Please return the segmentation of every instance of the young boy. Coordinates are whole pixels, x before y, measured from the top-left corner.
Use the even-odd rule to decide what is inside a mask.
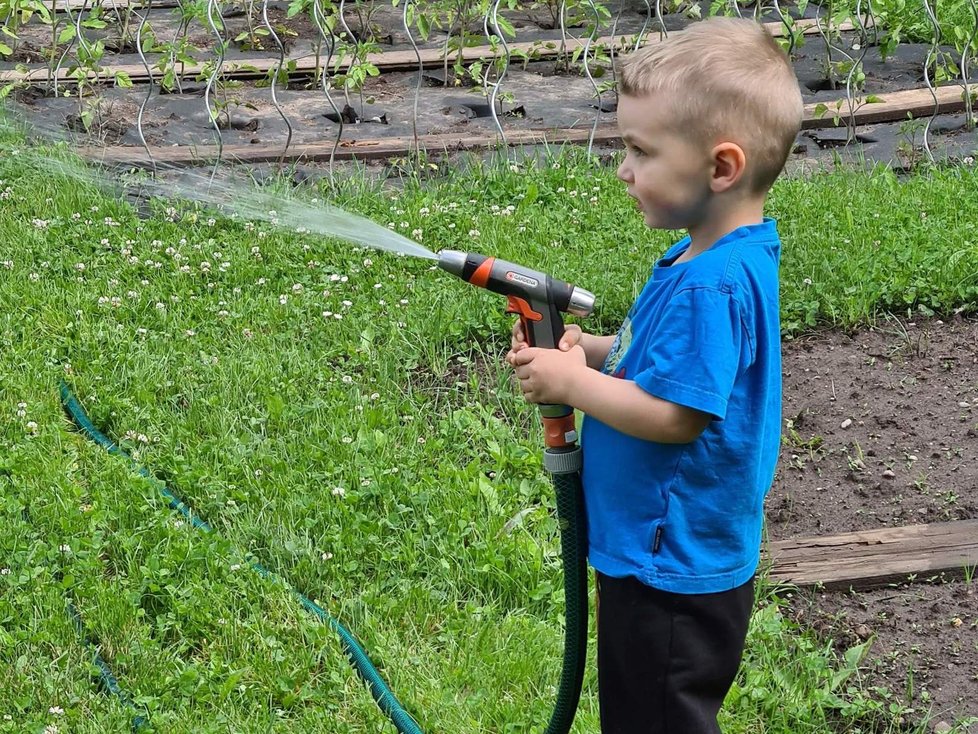
[[[627,153],[617,172],[650,228],[688,230],[655,264],[650,278],[616,337],[590,335],[571,325],[558,350],[528,348],[517,324],[508,358],[529,402],[569,404],[586,414],[582,429],[583,479],[589,536],[589,561],[596,571],[600,608],[598,619],[598,676],[602,734],[703,734],[720,732],[716,716],[739,668],[753,603],[753,580],[759,561],[764,498],[772,482],[780,443],[781,369],[778,274],[780,243],[775,222],[762,214],[767,193],[781,171],[800,128],[803,106],[798,84],[788,59],[770,35],[754,21],[716,18],[699,22],[630,56],[621,67],[618,122]]]

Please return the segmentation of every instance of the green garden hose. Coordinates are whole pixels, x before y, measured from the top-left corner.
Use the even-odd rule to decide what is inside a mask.
[[[79,612],[77,608],[71,599],[66,599],[67,611],[75,629],[83,644],[91,650],[93,663],[98,670],[99,678],[103,686],[134,714],[130,722],[132,732],[138,732],[147,726],[149,722],[147,717],[139,711],[126,691],[122,689],[111,669],[102,657],[97,647],[88,636]]]
[[[558,519],[561,532],[561,553],[565,571],[566,624],[562,672],[554,709],[545,734],[568,734],[576,712],[583,683],[586,656],[588,615],[586,554],[587,544],[580,473],[580,449],[573,452],[560,454],[555,462],[544,462],[552,476],[557,498]],[[305,609],[327,625],[340,637],[344,650],[358,674],[363,679],[379,707],[401,734],[422,734],[420,727],[397,699],[360,644],[342,624],[315,603],[257,561],[250,561],[251,568],[265,578],[284,583]],[[150,480],[168,502],[169,508],[176,510],[196,529],[204,533],[214,532],[211,526],[198,517],[176,494],[98,429],[94,425],[66,383],[60,381],[61,402],[74,424],[90,439],[111,453],[127,460],[138,474]],[[544,458],[553,458],[549,449]]]
[[[376,703],[394,724],[400,734],[422,734],[421,729],[396,698],[362,647],[343,625],[319,606],[257,561],[251,561],[250,568],[265,578],[285,583],[304,608],[335,631],[340,638],[345,652],[356,670],[367,685]],[[138,474],[150,480],[168,502],[169,507],[177,511],[202,533],[213,533],[213,528],[193,513],[190,508],[165,485],[133,460],[131,456],[96,428],[66,383],[61,381],[60,392],[62,404],[74,423],[86,436],[111,453],[127,460]]]

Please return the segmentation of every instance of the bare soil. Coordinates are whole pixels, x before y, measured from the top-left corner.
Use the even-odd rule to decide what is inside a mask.
[[[863,331],[814,334],[784,344],[784,437],[778,473],[767,503],[768,531],[772,539],[834,534],[873,528],[978,518],[978,321],[964,319],[907,321],[891,318]],[[897,700],[912,708],[908,721],[932,714],[935,724],[975,716],[968,731],[978,734],[978,600],[973,583],[963,569],[961,575],[914,580],[872,591],[834,594],[810,589],[794,596],[791,606],[794,617],[842,650],[871,639],[863,671],[866,685],[886,687]]]

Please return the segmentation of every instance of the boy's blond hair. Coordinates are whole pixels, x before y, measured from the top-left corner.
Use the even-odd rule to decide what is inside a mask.
[[[729,18],[712,18],[695,22],[683,30],[628,56],[621,64],[619,75],[619,92],[636,97],[655,94],[666,99],[673,107],[677,129],[710,145],[724,138],[741,145],[746,152],[748,183],[753,194],[765,194],[783,169],[801,125],[803,104],[797,78],[785,53],[766,29],[753,20]]]

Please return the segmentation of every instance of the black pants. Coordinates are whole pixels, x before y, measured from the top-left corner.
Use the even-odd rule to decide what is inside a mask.
[[[754,600],[753,580],[731,591],[713,594],[682,595],[655,590],[632,578],[617,579],[598,574],[598,672],[601,734],[719,734],[717,714],[739,668]]]

